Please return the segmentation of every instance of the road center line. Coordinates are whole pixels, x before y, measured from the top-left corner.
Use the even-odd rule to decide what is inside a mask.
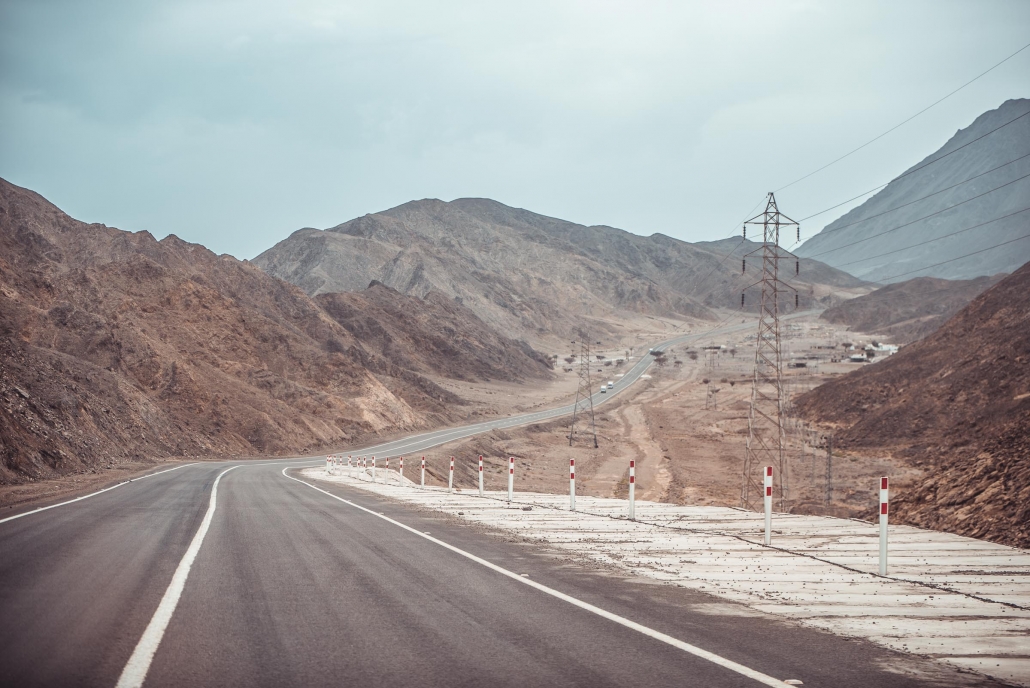
[[[208,509],[202,522],[172,577],[171,581],[154,614],[123,670],[115,688],[141,688],[145,679],[152,661],[179,601],[192,565],[198,553],[211,524],[216,507],[217,487],[224,474],[240,466],[233,466],[220,473],[216,478],[212,486]]]
[[[86,499],[128,484],[134,482],[189,466],[194,465],[196,462],[191,463],[178,466],[154,473],[127,480],[95,492],[91,493],[66,501],[28,511],[8,517],[0,519],[0,524],[19,518],[62,506]]]
[[[434,543],[513,580],[647,636],[665,643],[698,657],[752,679],[764,685],[782,688],[788,685],[782,681],[648,627],[590,604],[513,572],[379,513],[331,493],[305,481],[286,474],[289,467],[283,469],[282,475],[357,509],[384,520],[411,533]]]

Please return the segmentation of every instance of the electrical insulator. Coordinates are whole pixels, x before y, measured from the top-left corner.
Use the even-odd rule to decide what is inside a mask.
[[[800,240],[800,228],[798,225],[797,232],[797,242],[801,241]]]
[[[744,226],[743,229],[743,237],[746,241],[747,236],[746,235],[746,226]]]
[[[796,310],[798,308],[799,300],[799,296],[796,292],[795,295],[795,306]]]
[[[746,271],[746,259],[742,259],[742,273],[743,275]]]
[[[796,276],[799,275],[799,260],[800,259],[796,260]]]
[[[741,308],[745,307],[744,306],[745,300],[745,295],[743,292],[741,295]]]

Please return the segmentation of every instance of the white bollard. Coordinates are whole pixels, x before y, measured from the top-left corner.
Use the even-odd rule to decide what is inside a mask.
[[[765,468],[764,485],[764,506],[765,524],[764,545],[771,545],[771,519],[772,499],[773,469],[772,465]]]
[[[384,483],[388,483],[389,481],[389,457],[386,457],[385,462],[385,468],[386,474],[384,478]]]
[[[330,469],[330,456],[326,455],[326,472],[328,473]]]
[[[398,482],[403,484],[403,478],[404,458],[400,456],[399,463],[399,477]]]
[[[880,482],[880,506],[879,525],[880,529],[879,542],[879,573],[882,577],[887,575],[888,548],[888,477],[881,477]]]
[[[450,463],[448,481],[448,492],[453,492],[454,463],[454,459],[453,455],[450,459]]]
[[[575,467],[575,462],[574,458],[570,458],[570,511],[575,511]]]
[[[629,494],[628,517],[631,520],[635,520],[635,460],[630,460],[629,477]]]
[[[376,459],[373,455],[371,458],[371,478],[373,483],[377,482],[376,481]]]
[[[348,457],[348,466],[349,470],[348,472],[350,477],[354,479],[354,467],[352,461],[352,457],[350,454]]]
[[[421,477],[420,484],[423,488],[425,485],[425,456],[421,456]]]
[[[479,454],[479,462],[478,466],[479,476],[479,496],[482,497],[484,496],[484,475],[483,471],[484,467],[483,462],[483,456]]]
[[[513,487],[514,481],[515,459],[514,457],[509,457],[509,464],[508,487],[508,502],[511,502],[513,499]]]

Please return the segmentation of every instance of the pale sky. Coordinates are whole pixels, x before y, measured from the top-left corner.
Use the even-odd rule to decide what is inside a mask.
[[[322,228],[419,198],[482,197],[583,224],[607,224],[645,235],[659,232],[692,242],[728,237],[763,196],[873,138],[1030,42],[1030,1],[914,2],[354,2],[108,2],[0,1],[0,177],[37,191],[78,219],[164,236],[170,233],[244,259],[252,257],[302,226]],[[781,211],[798,219],[888,180],[942,145],[956,131],[1007,99],[1030,96],[1029,48],[953,97],[842,163],[778,194]],[[813,234],[848,207],[803,224],[803,234]]]

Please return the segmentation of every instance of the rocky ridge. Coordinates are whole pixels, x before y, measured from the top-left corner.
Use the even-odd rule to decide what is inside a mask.
[[[905,458],[922,471],[922,478],[892,499],[892,514],[902,522],[1023,547],[1030,547],[1030,336],[1030,262],[984,292],[932,334],[887,359],[835,379],[799,397],[795,402],[801,415],[834,429],[835,445],[857,454],[886,453]]]
[[[423,372],[447,374],[449,370],[424,364],[409,368],[410,358],[387,357],[367,331],[349,330],[303,292],[252,265],[170,236],[158,241],[147,232],[132,233],[72,219],[37,194],[0,180],[0,483],[92,470],[130,457],[227,456],[304,452],[389,432],[429,427],[449,421],[462,400],[430,380]],[[464,376],[550,376],[539,356],[517,342],[487,331],[471,313],[456,304],[441,305],[432,297],[420,308],[446,316],[451,325],[488,338],[488,347],[502,351],[503,361],[481,359],[462,365],[463,350],[455,349],[447,366],[465,371]],[[411,303],[389,305],[391,295],[372,290],[380,311],[416,307]],[[418,319],[407,322],[409,336],[418,337]]]

